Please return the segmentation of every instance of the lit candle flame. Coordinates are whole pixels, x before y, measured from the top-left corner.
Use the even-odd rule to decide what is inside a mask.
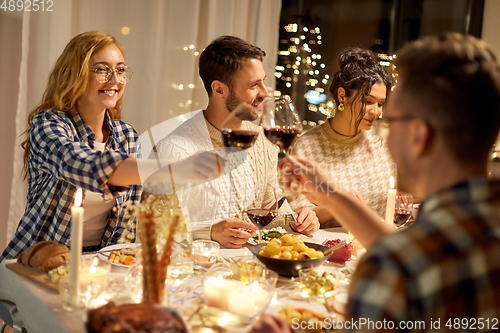
[[[394,189],[395,185],[394,184],[394,180],[393,176],[390,176],[390,188],[393,189]]]
[[[90,273],[92,274],[95,274],[96,272],[96,267],[93,265],[91,265],[89,271],[90,269]]]
[[[82,189],[80,188],[78,188],[76,192],[75,199],[75,206],[80,207],[82,203]]]
[[[218,287],[222,287],[223,283],[223,277],[222,275],[218,275],[216,281],[216,286]]]

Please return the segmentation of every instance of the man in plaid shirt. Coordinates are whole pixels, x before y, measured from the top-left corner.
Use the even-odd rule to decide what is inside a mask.
[[[395,232],[369,209],[347,193],[338,191],[316,163],[292,157],[283,161],[282,166],[287,174],[288,186],[293,190],[303,192],[316,204],[329,208],[336,219],[349,229],[368,250],[355,271],[350,287],[346,321],[343,327],[350,331],[491,331],[499,328],[500,302],[500,181],[487,181],[487,160],[500,128],[500,67],[494,55],[485,43],[473,37],[453,33],[438,37],[428,37],[409,44],[398,53],[395,63],[399,75],[397,85],[390,97],[383,117],[377,125],[387,137],[387,143],[392,156],[398,167],[399,188],[424,199],[416,223],[403,231]],[[276,320],[265,316],[253,331],[288,331]]]

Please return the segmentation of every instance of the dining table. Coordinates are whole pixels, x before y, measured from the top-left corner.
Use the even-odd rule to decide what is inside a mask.
[[[0,263],[0,304],[4,306],[9,310],[16,325],[31,333],[39,332],[64,333],[86,332],[87,310],[69,311],[63,308],[61,298],[59,294],[48,290],[18,274],[6,267],[7,264],[15,262],[14,258]],[[275,295],[265,312],[276,315],[284,305],[291,304],[297,307],[309,309],[317,313],[325,313],[329,312],[322,299],[314,297],[304,297],[294,292],[294,288],[299,285],[298,278],[279,277]],[[119,303],[133,302],[131,298],[127,298],[127,286],[125,280],[131,268],[112,265],[110,280],[115,290],[122,290],[122,295],[118,292],[115,296]],[[313,236],[300,235],[305,241],[320,244],[326,240],[335,239],[348,240],[348,233],[342,228],[319,229]],[[247,244],[240,249],[220,249],[219,255],[226,260],[232,257],[244,255],[252,255],[251,248],[255,245]],[[346,272],[345,264],[328,263],[322,264],[334,270]],[[225,328],[229,332],[245,332],[249,330],[251,323],[245,326]],[[182,306],[178,310],[185,321],[190,319],[182,315]],[[199,277],[201,283],[203,276]]]

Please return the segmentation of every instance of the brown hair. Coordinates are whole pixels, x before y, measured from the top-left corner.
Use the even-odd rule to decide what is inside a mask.
[[[256,46],[250,44],[240,38],[232,36],[221,36],[211,42],[200,55],[199,64],[199,73],[209,97],[212,93],[211,85],[214,80],[218,80],[232,88],[232,76],[241,66],[243,60],[250,59],[257,59],[262,61],[266,54],[263,50]]]
[[[486,43],[472,36],[466,36],[456,33],[450,33],[437,37],[427,37],[411,43],[398,52],[395,64],[400,79],[398,85],[406,101],[402,107],[405,114],[415,115],[423,119],[442,136],[445,144],[457,161],[477,163],[479,159],[485,160],[498,134],[500,127],[500,67],[495,56]]]
[[[53,109],[69,113],[75,111],[77,99],[83,94],[87,86],[90,69],[89,63],[92,55],[106,46],[113,44],[117,46],[124,55],[123,47],[116,40],[113,36],[101,31],[90,31],[75,36],[66,46],[64,50],[57,60],[51,73],[50,73],[46,89],[43,95],[41,104],[31,111],[28,117],[28,128],[25,132],[27,136],[20,146],[24,149],[24,163],[23,170],[24,180],[27,176],[27,167],[30,145],[28,131],[31,127],[33,119],[38,113],[48,109]],[[108,113],[113,120],[121,119],[122,98],[120,98],[114,109],[108,109]]]
[[[360,110],[364,110],[366,105],[365,98],[369,93],[372,87],[376,83],[383,83],[386,87],[386,95],[388,96],[392,86],[392,82],[384,68],[378,63],[375,56],[370,50],[358,48],[346,48],[339,57],[338,62],[340,70],[334,74],[329,88],[336,105],[339,105],[338,91],[339,87],[344,89],[347,97],[353,96],[353,101],[350,112],[355,120],[355,124],[356,132],[364,116],[359,110],[354,110],[354,102],[361,99],[362,106]]]

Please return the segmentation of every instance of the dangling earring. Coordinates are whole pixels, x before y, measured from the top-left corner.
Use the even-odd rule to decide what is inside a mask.
[[[344,103],[342,100],[337,107],[338,111],[340,111],[340,112],[344,111],[345,108]]]

